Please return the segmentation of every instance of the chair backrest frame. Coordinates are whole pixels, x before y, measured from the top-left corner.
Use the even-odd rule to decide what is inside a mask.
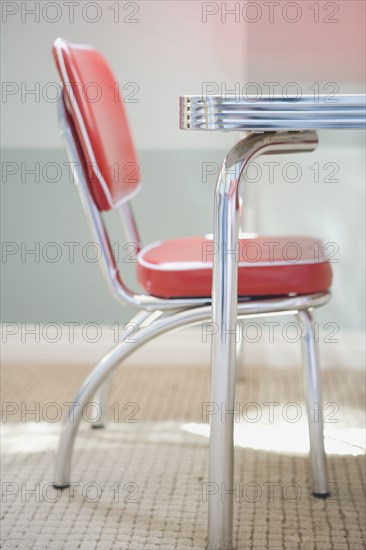
[[[63,95],[61,96],[58,110],[60,127],[65,147],[71,166],[73,174],[94,242],[98,245],[101,253],[99,262],[108,287],[115,299],[125,305],[148,310],[167,310],[182,309],[202,305],[206,305],[212,301],[206,298],[197,298],[163,299],[144,294],[137,294],[133,292],[124,284],[114,257],[110,240],[100,211],[96,205],[89,188],[82,149],[78,140],[71,116],[67,109]],[[137,232],[133,214],[127,201],[120,208],[120,213],[123,218],[127,239],[131,239],[139,245]]]
[[[91,46],[71,43],[59,37],[54,43],[53,48],[54,59],[63,84],[64,96],[68,110],[72,116],[74,125],[86,162],[88,182],[96,204],[101,211],[116,209],[137,194],[141,188],[139,167],[122,98],[115,78],[107,62],[101,54]],[[89,97],[90,89],[96,90],[96,97]],[[133,166],[133,172],[129,169]]]

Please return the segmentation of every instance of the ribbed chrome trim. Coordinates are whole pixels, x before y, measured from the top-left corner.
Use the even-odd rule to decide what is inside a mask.
[[[235,96],[180,96],[180,129],[210,130],[265,131],[276,130],[337,129],[353,129],[366,127],[366,97],[363,93],[354,95],[339,95],[331,97],[324,95],[319,95],[316,99],[311,95],[306,95],[299,97],[270,96],[258,98],[254,96],[243,97]]]

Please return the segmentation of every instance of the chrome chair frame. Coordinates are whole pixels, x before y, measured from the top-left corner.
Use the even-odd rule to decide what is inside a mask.
[[[213,308],[220,308],[219,320],[230,328],[232,320],[272,315],[293,314],[298,316],[303,329],[305,395],[307,405],[311,450],[311,460],[313,479],[318,488],[317,496],[328,497],[327,469],[324,448],[322,409],[319,405],[320,416],[315,420],[309,412],[313,403],[321,403],[320,382],[313,332],[311,310],[327,303],[331,293],[251,299],[237,297],[236,284],[231,288],[228,302],[224,304],[215,304],[215,293],[218,285],[225,285],[225,274],[235,271],[237,276],[237,267],[233,259],[227,262],[225,270],[218,269],[218,259],[213,264],[213,298],[162,299],[130,291],[123,283],[112,253],[109,238],[100,213],[91,196],[73,132],[69,125],[64,100],[59,103],[59,119],[67,151],[93,238],[100,247],[101,253],[100,263],[107,283],[114,297],[122,304],[134,307],[140,310],[126,329],[123,340],[114,347],[97,365],[85,381],[75,398],[66,420],[57,455],[54,482],[54,487],[63,488],[70,484],[72,454],[76,435],[82,418],[83,410],[95,394],[104,414],[108,397],[108,381],[113,372],[122,361],[145,343],[166,332],[212,320]],[[226,227],[216,223],[214,234],[219,237],[219,242],[236,242],[238,232],[231,234],[229,240],[224,232],[230,230],[233,217],[238,220],[239,199],[239,185],[246,167],[255,158],[262,154],[288,153],[292,151],[313,151],[317,143],[316,131],[254,133],[240,141],[229,153],[223,163],[217,182],[215,194],[215,220],[227,219]],[[225,487],[233,487],[233,414],[223,423],[217,414],[210,418],[209,481],[217,484],[225,483]],[[227,410],[233,409],[235,400],[235,337],[225,344],[217,336],[212,337],[211,402],[225,403]],[[224,502],[213,494],[209,501],[208,546],[209,550],[227,550],[232,548],[232,526],[233,498],[229,496]],[[130,205],[126,203],[119,208],[124,223],[126,239],[141,244]],[[138,329],[134,334],[133,343],[126,338],[137,323]],[[220,367],[228,363],[230,367],[226,372]],[[103,425],[104,419],[97,426]]]

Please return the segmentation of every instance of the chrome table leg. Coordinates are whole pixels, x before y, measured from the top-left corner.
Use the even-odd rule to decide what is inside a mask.
[[[208,550],[232,550],[233,482],[234,450],[233,435],[235,392],[236,328],[237,296],[237,272],[238,264],[237,254],[239,213],[237,195],[237,190],[240,174],[240,164],[236,164],[237,169],[228,173],[223,165],[216,189],[214,238],[215,252],[213,262],[212,312],[213,326],[211,372],[211,402],[219,412],[212,415],[210,425],[209,480],[210,493],[208,504],[209,508],[208,527]]]
[[[208,504],[208,550],[232,550],[233,501],[234,485],[233,480],[234,452],[233,433],[234,421],[236,362],[235,352],[236,316],[238,298],[239,226],[240,202],[239,184],[245,169],[252,160],[261,154],[303,151],[314,151],[318,141],[315,131],[302,132],[265,132],[261,134],[251,134],[235,145],[224,161],[216,184],[214,212],[212,307],[212,320],[213,326],[211,366],[211,402],[219,412],[211,415],[209,462],[209,482],[210,492]]]
[[[237,320],[236,341],[236,382],[244,382],[244,365],[243,356],[244,352],[243,331],[243,324]]]

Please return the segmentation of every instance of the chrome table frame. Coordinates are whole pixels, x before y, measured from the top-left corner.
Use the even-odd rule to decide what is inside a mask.
[[[56,487],[67,487],[71,480],[71,462],[74,443],[84,408],[96,394],[95,406],[105,411],[108,394],[108,382],[112,373],[123,360],[141,346],[164,332],[211,320],[218,329],[212,338],[212,360],[211,393],[213,402],[224,403],[228,411],[234,409],[235,393],[235,319],[265,315],[296,314],[303,328],[305,392],[308,411],[314,402],[321,403],[320,384],[313,331],[311,329],[311,310],[324,304],[329,300],[329,293],[273,298],[237,299],[237,264],[233,252],[238,238],[239,186],[244,170],[253,159],[263,154],[313,151],[318,143],[315,131],[291,131],[251,134],[239,142],[229,153],[223,163],[216,185],[214,241],[220,244],[218,253],[214,255],[213,270],[213,298],[196,298],[162,299],[132,292],[124,284],[114,258],[106,227],[89,191],[80,150],[64,102],[59,101],[59,117],[66,147],[93,238],[101,250],[100,264],[107,283],[114,297],[122,304],[136,308],[140,311],[127,326],[122,340],[101,360],[82,386],[71,407],[60,440],[56,463],[54,483]],[[211,416],[209,480],[228,491],[233,487],[233,415],[228,415],[227,422],[221,422],[218,414]],[[232,548],[232,521],[233,499],[227,491],[225,501],[220,500],[220,491],[209,498],[208,546],[210,550],[227,550]],[[328,491],[321,411],[318,419],[308,415],[313,479],[318,488],[317,496],[327,496]],[[130,205],[126,203],[119,208],[127,240],[141,245]],[[137,325],[139,330],[133,334],[133,341],[126,338]],[[188,118],[183,105],[181,112],[183,121]],[[96,426],[103,426],[103,418]],[[186,97],[183,104],[190,105]]]
[[[316,129],[347,129],[365,128],[366,115],[365,95],[344,95],[330,98],[326,96],[293,98],[274,97],[256,98],[239,98],[235,96],[181,96],[180,101],[180,128],[188,130],[226,131],[252,131],[230,151],[222,165],[215,190],[214,223],[214,241],[220,247],[213,259],[212,320],[217,330],[212,340],[211,375],[211,401],[225,405],[226,411],[231,412],[223,423],[217,414],[211,417],[209,475],[209,482],[225,490],[224,501],[220,490],[209,498],[208,545],[209,550],[226,550],[232,548],[233,497],[233,467],[234,459],[233,426],[235,395],[236,356],[235,351],[235,323],[237,315],[237,291],[238,269],[233,252],[239,237],[239,226],[240,184],[245,167],[257,156],[268,153],[314,150],[317,143]],[[320,402],[320,390],[314,341],[309,332],[311,317],[308,309],[298,315],[305,329],[305,339],[304,356],[309,368],[305,370],[305,390],[309,400]],[[320,419],[316,430],[309,416],[312,470],[315,482],[320,482],[319,496],[327,496],[327,479],[323,437],[323,428],[319,429]]]
[[[366,115],[365,100],[365,94],[353,94],[355,95],[320,96],[303,95],[299,97],[267,96],[260,97],[250,96],[245,98],[233,95],[219,96],[180,96],[180,128],[194,130],[245,131],[311,130],[330,129],[351,129],[364,128]]]

